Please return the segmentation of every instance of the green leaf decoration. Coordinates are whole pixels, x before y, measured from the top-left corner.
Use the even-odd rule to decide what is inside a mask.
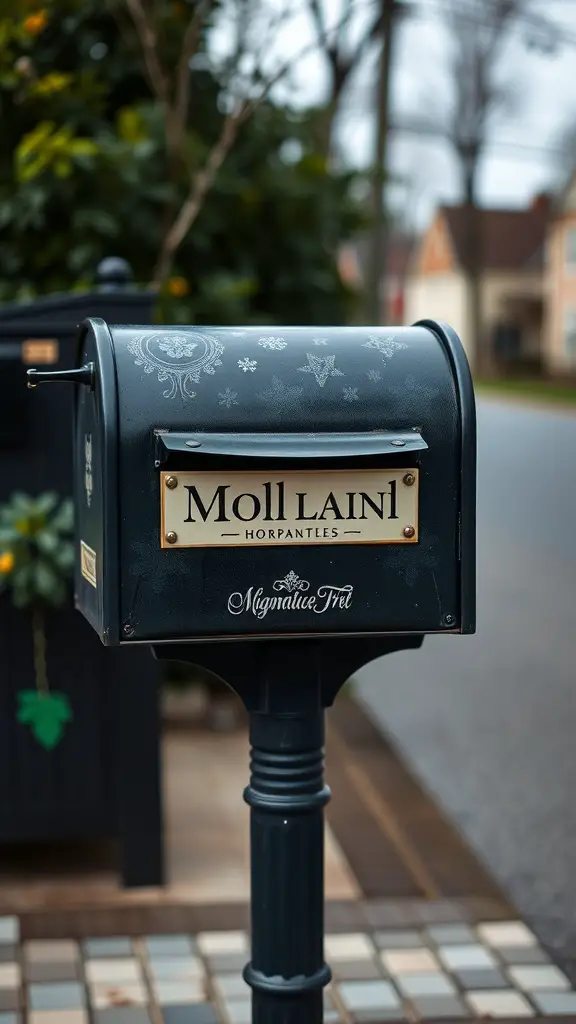
[[[62,739],[65,725],[73,720],[73,713],[67,696],[60,692],[53,692],[45,694],[39,693],[35,690],[27,690],[18,692],[19,708],[16,719],[22,724],[29,725],[35,740],[48,751],[54,749]]]

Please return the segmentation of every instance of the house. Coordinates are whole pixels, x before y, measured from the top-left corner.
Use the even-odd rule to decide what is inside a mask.
[[[544,362],[546,370],[554,376],[567,375],[576,376],[576,171],[558,198],[552,212],[547,243],[547,259],[546,278],[547,308],[546,327],[544,339]]]
[[[550,216],[549,196],[539,195],[527,209],[481,209],[477,211],[479,222],[481,281],[481,325],[477,351],[473,351],[469,290],[464,270],[468,219],[468,209],[464,206],[440,206],[414,253],[405,290],[405,323],[411,323],[423,318],[441,319],[452,325],[460,335],[472,365],[485,372],[510,366],[518,367],[539,366],[543,355],[545,288],[544,261],[546,234]]]
[[[410,259],[416,240],[410,236],[393,233],[388,243],[386,258],[386,265],[380,288],[381,311],[380,323],[386,325],[399,325],[405,323],[405,289]],[[369,240],[362,239],[341,248],[338,259],[340,274],[344,282],[360,291],[364,288],[367,277],[367,263],[370,257]]]

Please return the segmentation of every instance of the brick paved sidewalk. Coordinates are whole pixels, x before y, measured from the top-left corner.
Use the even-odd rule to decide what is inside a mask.
[[[326,957],[333,970],[333,982],[326,992],[325,1021],[335,1024],[394,1021],[472,1021],[491,1018],[503,1024],[519,1017],[576,1022],[575,964],[555,963],[454,830],[406,768],[397,754],[350,697],[343,697],[329,714],[327,773],[334,797],[328,809],[330,882],[326,912]],[[0,1024],[250,1024],[250,993],[240,974],[249,956],[245,866],[236,901],[231,880],[223,900],[201,903],[202,878],[156,893],[118,892],[86,877],[76,880],[76,889],[45,885],[26,896],[22,884],[12,898],[5,874],[0,873]],[[239,764],[230,759],[230,794],[223,792],[223,775],[217,775],[226,816],[240,799]],[[230,824],[228,838],[234,856],[244,857],[246,839],[230,833],[248,826],[244,808]],[[209,859],[210,849],[197,844],[188,855]],[[215,860],[224,855],[214,831],[211,850]]]

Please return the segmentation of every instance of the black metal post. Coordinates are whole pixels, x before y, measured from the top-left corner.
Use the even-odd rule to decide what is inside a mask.
[[[330,798],[330,791],[324,783],[324,711],[319,709],[301,714],[265,713],[252,712],[250,716],[251,762],[251,779],[244,796],[251,809],[251,878],[252,958],[243,975],[253,990],[252,1024],[321,1024],[323,1017],[323,988],[330,980],[331,974],[323,955],[324,915],[324,831],[323,808]]]

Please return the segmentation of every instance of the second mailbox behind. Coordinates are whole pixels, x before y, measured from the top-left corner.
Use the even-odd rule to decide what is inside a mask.
[[[80,550],[75,584],[77,605],[107,645],[290,636],[423,634],[439,632],[472,633],[475,627],[475,500],[476,448],[474,394],[464,350],[452,329],[432,321],[394,329],[146,327],[111,326],[93,318],[82,325],[79,360],[86,367],[85,386],[77,388],[76,422],[77,540]]]

